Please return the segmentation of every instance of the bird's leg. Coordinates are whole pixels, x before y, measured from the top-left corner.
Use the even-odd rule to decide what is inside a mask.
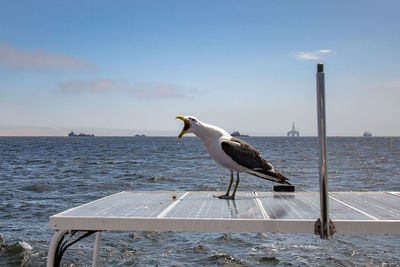
[[[240,181],[239,172],[237,172],[237,177],[235,186],[234,190],[232,194],[229,198],[229,199],[233,199],[235,198],[235,194],[238,187]]]
[[[233,171],[231,171],[231,178],[229,186],[227,190],[226,194],[222,195],[217,195],[213,197],[217,197],[223,199],[227,199],[229,198],[229,194],[231,187],[233,183],[234,178],[233,177]]]
[[[233,171],[231,171],[231,176],[230,183],[228,187],[227,191],[225,195],[228,196],[229,196],[229,193],[234,180],[233,173]]]

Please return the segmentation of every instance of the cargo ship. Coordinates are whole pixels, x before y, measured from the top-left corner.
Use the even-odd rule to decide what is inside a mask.
[[[249,135],[243,135],[239,133],[241,132],[237,131],[233,131],[235,132],[231,133],[231,136],[236,137],[249,137]]]
[[[94,134],[89,134],[81,133],[77,134],[72,131],[69,133],[68,132],[68,136],[71,137],[94,137]]]

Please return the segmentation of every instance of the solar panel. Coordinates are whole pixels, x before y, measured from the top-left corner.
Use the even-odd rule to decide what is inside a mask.
[[[66,230],[111,230],[115,231],[132,230],[165,231],[211,231],[269,232],[314,233],[314,222],[320,217],[319,192],[250,192],[238,191],[235,200],[220,199],[213,196],[222,193],[209,191],[203,192],[143,191],[124,191],[119,193],[76,207],[50,217],[50,228]],[[391,233],[400,234],[400,194],[396,192],[333,192],[329,194],[330,201],[329,207],[330,217],[337,226],[336,232],[373,233]]]

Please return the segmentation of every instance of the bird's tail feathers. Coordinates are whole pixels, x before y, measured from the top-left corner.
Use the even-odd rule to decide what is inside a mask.
[[[291,185],[292,184],[288,181],[289,179],[277,171],[267,171],[263,170],[263,172],[260,172],[256,170],[250,170],[246,172],[248,173],[264,179],[279,183],[289,185]]]

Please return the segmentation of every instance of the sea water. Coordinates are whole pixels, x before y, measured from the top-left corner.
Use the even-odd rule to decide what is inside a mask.
[[[198,138],[190,137],[180,139],[172,137],[0,137],[0,266],[45,266],[49,244],[54,231],[49,229],[49,216],[102,197],[125,190],[226,190],[229,180],[229,171],[217,165],[210,157]],[[100,266],[268,266],[400,266],[400,235],[335,235],[331,240],[321,240],[318,236],[302,234],[242,233],[189,233],[157,232],[107,232],[103,234],[100,254]],[[400,137],[328,137],[328,186],[330,191],[400,191]],[[249,137],[243,139],[253,146],[295,185],[297,191],[319,191],[318,160],[318,140],[314,137],[287,138],[283,137]],[[63,266],[87,266],[91,264],[94,236],[77,243],[68,249],[62,260]],[[238,190],[251,191],[271,191],[273,183],[244,173]]]

